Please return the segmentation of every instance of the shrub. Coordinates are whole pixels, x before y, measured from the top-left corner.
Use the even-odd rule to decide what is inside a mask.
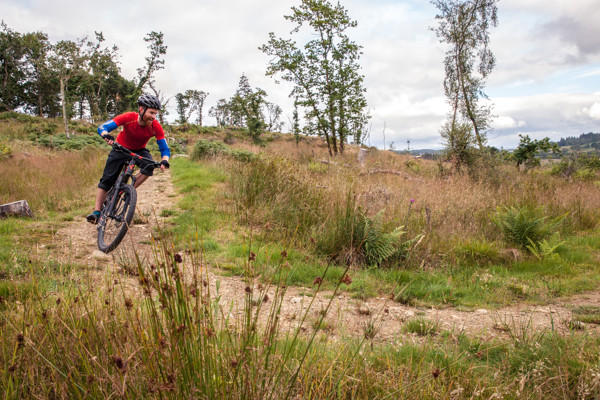
[[[233,158],[239,161],[245,162],[249,162],[255,159],[256,155],[252,152],[247,150],[241,149],[233,149],[229,151],[229,155]]]
[[[488,264],[496,262],[501,258],[499,251],[495,244],[484,240],[472,239],[467,239],[454,248],[454,253],[457,257],[459,259],[469,264],[475,264],[479,265],[484,264]]]
[[[28,123],[25,127],[25,131],[37,137],[45,135],[51,135],[55,133],[57,129],[57,124],[50,122],[44,122],[40,123]]]
[[[56,135],[35,133],[31,136],[31,140],[35,143],[43,147],[60,150],[70,150],[68,151],[80,150],[89,146],[102,146],[105,142],[97,135],[75,135],[69,138],[64,134],[58,134]]]
[[[221,142],[215,141],[211,141],[204,139],[200,139],[194,146],[191,156],[191,160],[200,160],[205,158],[212,157],[225,153],[227,151],[227,147]]]
[[[13,150],[12,149],[8,144],[4,143],[0,143],[0,160],[3,160],[11,157],[12,155]]]
[[[546,216],[541,215],[542,211],[539,209],[532,209],[528,207],[504,207],[499,207],[496,212],[491,218],[492,222],[500,229],[506,241],[514,244],[524,249],[528,249],[528,246],[532,243],[536,244],[550,236],[560,225],[566,215],[551,219]]]
[[[406,231],[402,225],[391,230],[386,230],[382,222],[382,210],[372,218],[356,208],[354,195],[349,191],[346,202],[345,208],[338,207],[333,215],[333,219],[326,223],[317,243],[317,249],[321,252],[328,255],[340,263],[355,264],[354,263],[380,266],[385,262],[397,256],[404,255],[409,247],[410,242],[401,240]]]
[[[31,116],[32,115],[17,112],[13,111],[6,111],[8,112],[4,112],[0,113],[0,120],[13,119],[14,119],[21,122],[31,122],[35,121],[35,117]]]

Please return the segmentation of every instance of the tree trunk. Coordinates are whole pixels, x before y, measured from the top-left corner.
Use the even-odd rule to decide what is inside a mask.
[[[61,77],[60,82],[60,92],[62,104],[63,118],[65,128],[65,132],[66,136],[70,139],[70,135],[68,129],[68,121],[66,111],[66,105],[65,84],[65,79]]]
[[[27,200],[21,200],[19,201],[0,205],[0,217],[4,217],[14,215],[33,217],[33,213],[28,204]]]
[[[43,103],[41,91],[41,85],[38,85],[38,113],[40,117],[43,117]]]

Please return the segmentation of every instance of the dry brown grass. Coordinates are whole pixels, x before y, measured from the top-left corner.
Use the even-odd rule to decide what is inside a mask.
[[[335,206],[344,205],[349,189],[356,197],[356,203],[368,216],[383,211],[385,222],[391,227],[405,225],[410,235],[426,234],[421,246],[425,253],[434,248],[437,254],[445,253],[459,241],[473,239],[501,242],[500,233],[489,218],[501,206],[529,207],[542,210],[543,214],[552,218],[567,214],[563,228],[567,233],[595,228],[600,215],[596,200],[600,197],[600,188],[596,183],[587,181],[570,181],[550,175],[545,169],[527,173],[520,172],[514,166],[497,162],[491,167],[481,167],[478,180],[465,175],[448,173],[450,166],[408,155],[372,150],[362,166],[357,161],[358,148],[350,145],[342,156],[330,158],[322,140],[314,138],[303,140],[299,145],[284,136],[264,147],[252,146],[246,148],[264,154],[267,159],[284,159],[278,165],[278,179],[291,184],[278,185],[271,193],[273,197],[262,207],[252,210],[258,224],[282,222],[274,219],[273,208],[298,205],[298,201],[290,201],[291,188],[303,187],[307,196],[322,197],[317,211],[324,222],[333,217]],[[427,258],[428,254],[422,254],[420,258]]]
[[[11,158],[0,162],[0,203],[6,203],[23,199],[27,200],[35,213],[47,211],[66,211],[87,203],[92,204],[93,184],[99,180],[106,156],[106,152],[91,148],[78,152],[39,150],[16,154]]]

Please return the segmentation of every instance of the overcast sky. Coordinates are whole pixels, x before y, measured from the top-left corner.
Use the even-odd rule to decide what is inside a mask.
[[[122,74],[132,80],[148,53],[143,37],[150,31],[163,31],[167,49],[165,68],[156,74],[157,86],[170,97],[189,88],[210,92],[205,105],[205,112],[221,98],[231,98],[242,74],[246,74],[252,86],[266,90],[270,101],[283,106],[285,122],[291,115],[290,87],[287,83],[278,84],[264,74],[269,58],[257,49],[267,41],[269,31],[289,39],[292,25],[282,17],[301,0],[150,0],[146,1],[0,0],[1,17],[10,28],[20,32],[42,31],[48,34],[51,41],[94,36],[94,31],[102,31],[108,44],[116,44],[120,48]],[[491,29],[491,47],[497,59],[497,65],[485,86],[496,117],[488,144],[498,147],[515,148],[518,142],[518,134],[526,134],[533,138],[549,137],[553,140],[592,131],[600,132],[600,9],[598,0],[499,0],[499,27]],[[405,149],[409,139],[411,148],[438,148],[442,146],[439,131],[448,110],[442,87],[444,75],[443,60],[445,48],[429,28],[435,26],[437,9],[426,0],[342,0],[341,3],[359,26],[346,33],[363,48],[364,53],[360,61],[372,117],[369,143],[382,148],[384,137],[387,148],[393,142],[396,149]],[[214,119],[205,117],[207,124],[214,124]]]

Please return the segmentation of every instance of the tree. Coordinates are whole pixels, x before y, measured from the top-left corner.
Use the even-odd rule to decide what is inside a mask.
[[[177,112],[179,117],[178,122],[181,124],[186,124],[194,112],[197,113],[196,122],[199,126],[202,126],[202,117],[204,102],[209,93],[203,91],[187,89],[184,93],[179,93],[175,96]]]
[[[523,164],[526,170],[536,167],[540,165],[539,153],[551,151],[556,154],[561,152],[557,143],[551,143],[549,138],[547,137],[541,140],[533,140],[527,135],[519,135],[520,139],[520,142],[516,150],[512,154],[512,158],[515,162],[518,169]]]
[[[301,50],[292,39],[277,38],[271,31],[268,43],[260,47],[263,52],[272,57],[267,70],[267,75],[274,77],[280,75],[282,79],[294,83],[294,88],[289,96],[297,99],[297,104],[305,109],[305,116],[307,128],[315,131],[326,140],[330,156],[342,152],[347,138],[353,136],[351,130],[363,125],[368,118],[365,112],[366,102],[364,95],[363,76],[359,74],[360,47],[350,40],[345,33],[349,28],[357,27],[357,23],[349,18],[347,11],[339,3],[335,6],[327,0],[301,0],[300,7],[292,7],[292,14],[284,17],[297,25],[291,33],[298,33],[303,25],[308,25],[317,38],[307,42]]]
[[[223,127],[227,126],[229,124],[230,116],[229,118],[230,112],[230,106],[226,99],[219,99],[216,105],[210,108],[209,112],[209,116],[213,117],[217,120],[217,125]]]
[[[280,106],[266,101],[265,105],[266,113],[267,117],[265,122],[266,124],[266,129],[270,132],[281,131],[285,122],[280,121],[281,115],[283,111]]]
[[[49,65],[48,57],[52,47],[46,34],[41,32],[27,33],[23,35],[23,42],[25,50],[25,62],[24,71],[26,71],[27,79],[23,87],[24,104],[22,104],[25,110],[29,111],[41,116],[56,117],[60,112],[60,100],[57,95],[59,91],[58,82]]]
[[[253,96],[254,92],[251,87],[248,79],[243,73],[239,81],[237,90],[234,95],[230,100],[230,119],[231,117],[230,125],[241,128],[247,125],[246,118],[250,113],[250,102]],[[257,88],[257,91],[265,92]]]
[[[23,62],[24,50],[23,39],[21,34],[12,30],[2,21],[0,25],[2,29],[0,32],[0,111],[13,110],[22,104],[22,91],[21,87],[26,77],[23,68]]]
[[[68,40],[58,42],[52,48],[52,53],[49,58],[50,67],[57,78],[59,82],[63,120],[65,128],[66,137],[70,137],[68,126],[68,122],[70,118],[71,108],[68,104],[68,83],[74,77],[82,74],[86,58],[81,49],[86,39],[81,39],[76,42]]]
[[[87,100],[92,118],[96,117],[102,120],[106,119],[111,95],[110,91],[114,86],[110,85],[111,81],[117,80],[120,73],[120,69],[118,63],[118,49],[115,45],[111,48],[103,47],[104,37],[102,32],[95,32],[96,42],[88,41],[86,54],[88,65],[88,73],[84,80],[83,95]]]
[[[181,93],[177,93],[175,97],[177,113],[179,117],[177,121],[180,124],[186,124],[191,114],[190,107],[189,98],[185,94]]]
[[[154,74],[158,71],[164,68],[164,61],[163,57],[166,53],[167,47],[164,43],[163,37],[163,33],[153,31],[146,35],[144,39],[149,44],[147,49],[150,49],[150,55],[145,58],[146,62],[146,66],[138,69],[137,86],[133,98],[130,100],[135,108],[137,99],[147,85],[153,86],[154,82]]]
[[[471,168],[475,165],[475,161],[479,155],[475,147],[476,139],[474,134],[472,125],[466,122],[455,122],[454,128],[450,122],[447,122],[442,129],[441,133],[446,149],[446,158],[450,160],[458,172],[462,171],[463,167]]]
[[[190,99],[190,103],[192,108],[196,114],[196,124],[201,127],[203,123],[203,113],[204,103],[209,93],[204,91],[196,90],[187,90],[186,92]]]
[[[478,105],[479,98],[488,99],[483,89],[485,80],[494,68],[495,64],[495,59],[489,47],[489,26],[497,26],[497,0],[431,0],[441,13],[435,17],[439,22],[438,28],[432,28],[441,42],[450,45],[444,61],[445,69],[444,92],[451,106],[449,117],[450,124],[445,131],[451,136],[459,133],[464,129],[463,122],[468,121],[471,125],[479,148],[483,151],[486,140],[486,131],[490,128],[491,116],[491,108]],[[455,139],[450,139],[449,143],[457,143]],[[479,62],[475,71],[475,63]]]

